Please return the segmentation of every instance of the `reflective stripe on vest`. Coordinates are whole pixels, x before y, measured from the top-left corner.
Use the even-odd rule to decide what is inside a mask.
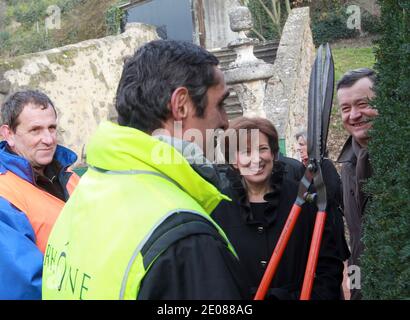
[[[131,268],[135,261],[138,255],[141,254],[141,250],[159,226],[167,219],[173,215],[181,212],[188,213],[204,217],[202,213],[190,210],[184,209],[177,209],[168,213],[157,222],[154,227],[150,230],[145,238],[141,242],[137,247],[132,255],[123,278],[119,299],[124,299],[126,298],[125,294],[127,287],[132,286],[132,282],[128,281],[130,273]],[[155,262],[156,258],[152,260],[150,265]],[[221,239],[225,239],[223,234]],[[236,255],[236,253],[232,250],[233,254]],[[128,292],[131,290],[127,290]]]
[[[7,200],[26,215],[30,222],[36,237],[36,244],[42,253],[44,254],[49,235],[53,226],[65,203],[65,202],[47,192],[42,190],[11,172],[7,170],[6,174],[0,175],[0,196]],[[70,195],[71,195],[80,178],[74,173],[72,173],[67,183],[66,187]]]
[[[235,252],[223,232],[197,202],[167,177],[158,172],[141,170],[125,171],[108,171],[92,168],[82,178],[81,183],[63,210],[50,236],[44,261],[43,276],[43,299],[136,299],[143,279],[156,258],[152,259],[150,266],[144,267],[141,250],[161,223],[170,216],[179,212],[191,213],[202,217],[212,224],[235,256]]]

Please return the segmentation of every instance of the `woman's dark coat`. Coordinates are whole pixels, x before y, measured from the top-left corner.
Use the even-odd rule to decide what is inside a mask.
[[[259,221],[253,217],[247,197],[246,191],[241,180],[241,176],[235,171],[231,169],[226,172],[226,178],[230,181],[224,185],[223,192],[234,201],[222,201],[213,213],[213,217],[223,229],[239,255],[240,262],[251,285],[250,292],[255,293],[297,195],[298,185],[293,181],[284,178],[284,168],[282,163],[276,161],[270,183],[273,191],[265,195],[265,199],[268,203],[264,213],[266,221]],[[269,298],[278,299],[299,299],[303,281],[317,209],[314,205],[304,203],[302,210],[271,285]],[[312,299],[339,299],[340,297],[343,274],[343,263],[336,242],[337,235],[332,223],[333,217],[328,217],[325,227],[322,242],[312,295]]]

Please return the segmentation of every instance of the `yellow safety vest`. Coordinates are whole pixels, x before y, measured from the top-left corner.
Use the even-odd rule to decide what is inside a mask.
[[[91,167],[82,178],[74,193],[64,208],[51,233],[44,258],[43,281],[43,299],[137,299],[141,282],[155,260],[166,248],[156,243],[154,252],[150,250],[150,258],[145,257],[141,250],[159,225],[169,216],[183,212],[190,212],[212,226],[226,242],[232,253],[236,255],[224,233],[209,216],[212,211],[224,196],[214,187],[197,174],[174,148],[137,130],[105,122],[100,127],[91,140],[87,152],[87,160]],[[160,152],[171,153],[176,164],[153,162],[152,152],[159,148]]]

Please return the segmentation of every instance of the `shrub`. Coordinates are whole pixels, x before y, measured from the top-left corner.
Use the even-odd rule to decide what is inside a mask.
[[[313,38],[316,46],[322,43],[328,42],[332,42],[338,39],[344,39],[357,37],[361,33],[357,30],[348,29],[347,23],[349,16],[347,9],[350,3],[349,1],[327,1],[321,0],[312,2],[310,7],[311,11],[312,31]],[[379,34],[381,30],[381,26],[380,19],[376,16],[372,15],[362,8],[361,11],[361,24],[362,32],[372,34]]]
[[[363,10],[362,14],[361,19],[362,30],[370,34],[380,34],[382,30],[382,27],[380,19],[376,16],[372,15],[368,12]]]
[[[38,32],[34,30],[29,31],[23,31],[19,30],[11,37],[6,41],[6,47],[4,48],[4,52],[0,51],[0,55],[9,56],[15,56],[45,50],[54,47],[54,41],[52,37],[46,35],[44,31],[42,32]]]
[[[288,0],[274,0],[276,1],[268,0],[241,0],[240,3],[248,7],[252,15],[254,26],[250,34],[251,37],[263,40],[280,40],[281,31],[286,21],[291,2]]]
[[[330,42],[339,39],[356,37],[358,35],[358,31],[347,27],[347,23],[348,15],[345,7],[341,7],[333,11],[325,12],[319,14],[315,14],[312,18],[312,34],[315,45],[317,46],[323,43]]]
[[[11,34],[6,40],[4,33],[0,41],[0,56],[7,57],[49,49],[57,45],[65,45],[65,44],[79,41],[84,39],[79,37],[77,25],[63,25],[61,30],[45,30],[45,19],[50,15],[47,11],[48,7],[53,5],[58,6],[60,10],[62,23],[74,20],[78,13],[77,8],[87,4],[90,0],[6,0],[7,9],[5,13],[4,25],[6,30]],[[14,27],[12,32],[9,27],[14,22],[19,22],[19,27]],[[99,0],[93,1],[98,2]]]
[[[10,38],[10,33],[6,31],[0,31],[0,44],[2,44],[9,40]]]
[[[376,57],[376,68],[379,80],[376,86],[376,97],[373,103],[377,107],[379,115],[375,121],[369,145],[369,152],[374,174],[366,186],[366,191],[372,196],[372,200],[366,208],[364,226],[364,240],[365,249],[361,260],[363,281],[362,286],[363,298],[368,299],[410,299],[410,177],[408,167],[410,160],[409,150],[410,146],[410,110],[409,106],[410,96],[410,32],[410,2],[395,0],[380,0],[382,33],[380,38],[377,42]]]
[[[119,8],[118,3],[117,5],[113,5],[106,11],[105,16],[105,21],[107,28],[107,32],[109,35],[113,35],[117,34],[123,29],[125,16],[126,15],[125,11]]]
[[[48,5],[43,1],[31,1],[27,2],[21,2],[13,7],[13,15],[16,21],[23,24],[31,25],[39,21],[39,20],[43,20],[46,16],[46,10]]]

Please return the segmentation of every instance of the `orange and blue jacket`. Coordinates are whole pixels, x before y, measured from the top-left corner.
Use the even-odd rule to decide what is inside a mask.
[[[65,202],[36,186],[33,169],[27,160],[17,155],[8,152],[7,144],[4,140],[0,145],[0,299],[41,299],[41,286],[43,257],[49,234]],[[63,187],[66,200],[79,182],[78,176],[67,168],[77,160],[75,153],[68,149],[58,145],[55,153],[54,158],[61,166],[58,178]]]

